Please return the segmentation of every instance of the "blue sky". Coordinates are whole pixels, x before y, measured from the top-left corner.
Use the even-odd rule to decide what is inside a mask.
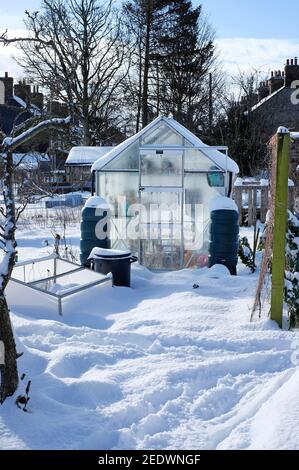
[[[223,38],[232,37],[269,38],[284,39],[295,39],[299,40],[299,32],[298,21],[299,5],[298,0],[287,0],[283,2],[280,0],[205,0],[196,3],[202,3],[205,11],[209,14],[210,19],[216,30],[218,36]]]
[[[279,0],[194,0],[194,4],[202,3],[204,10],[210,22],[214,27],[216,32],[218,51],[223,61],[224,69],[231,74],[237,73],[238,69],[246,69],[253,67],[266,73],[272,69],[282,68],[286,58],[299,55],[299,28],[298,23],[299,11],[298,0],[288,0],[283,3]],[[23,26],[22,20],[25,8],[32,10],[39,9],[40,0],[0,0],[0,31],[6,28],[13,32],[17,33]],[[19,70],[14,63],[11,57],[15,51],[11,48],[3,49],[0,45],[0,74],[7,70],[12,74],[21,75]]]

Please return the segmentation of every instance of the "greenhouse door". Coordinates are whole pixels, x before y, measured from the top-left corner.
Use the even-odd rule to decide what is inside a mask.
[[[152,269],[173,270],[182,268],[184,263],[184,252],[182,232],[183,222],[183,151],[140,150],[140,184],[139,191],[142,208],[140,216],[140,252],[139,256],[141,264]]]

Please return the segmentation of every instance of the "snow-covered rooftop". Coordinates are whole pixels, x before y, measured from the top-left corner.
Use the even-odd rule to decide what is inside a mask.
[[[79,147],[73,147],[70,151],[68,157],[66,161],[66,165],[91,165],[112,150],[114,147],[110,146],[94,147],[81,146]]]
[[[99,171],[117,156],[146,133],[155,127],[160,123],[164,121],[167,124],[173,129],[188,140],[192,146],[200,148],[201,152],[207,156],[211,160],[222,169],[235,173],[239,173],[239,168],[236,162],[218,150],[212,148],[205,144],[197,137],[187,129],[172,118],[167,118],[161,115],[136,134],[115,147],[108,153],[99,158],[92,166],[92,171]]]
[[[283,86],[271,94],[259,101],[256,105],[251,108],[251,111],[254,111],[260,107],[266,102],[273,98],[274,96],[278,94],[287,87]]]

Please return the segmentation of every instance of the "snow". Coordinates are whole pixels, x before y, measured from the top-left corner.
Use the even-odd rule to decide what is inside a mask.
[[[21,97],[14,95],[13,98],[21,107],[26,109],[29,107],[30,112],[34,115],[36,116],[40,116],[41,115],[41,111],[40,110],[36,105],[32,105],[28,106],[27,104]]]
[[[236,187],[240,187],[242,186],[246,188],[246,186],[257,186],[257,187],[261,186],[266,187],[264,186],[269,186],[269,180],[265,178],[260,178],[262,179],[252,177],[244,178],[237,177],[234,183],[235,188]],[[288,184],[289,188],[294,186],[294,182],[290,179],[288,179]]]
[[[86,202],[84,207],[93,208],[105,208],[109,209],[109,206],[105,200],[105,199],[99,196],[93,196],[89,198],[88,198]]]
[[[152,129],[160,123],[164,122],[167,124],[190,142],[192,146],[199,148],[203,154],[204,154],[217,165],[225,171],[229,171],[236,174],[239,173],[239,168],[236,162],[221,152],[212,148],[205,144],[197,137],[187,129],[172,118],[167,118],[163,116],[159,116],[140,131],[120,144],[115,147],[108,153],[97,160],[92,167],[92,171],[98,171],[102,169],[129,146],[141,138],[144,134]]]
[[[22,98],[15,95],[13,97],[14,99],[21,107],[26,108],[27,108],[27,104]]]
[[[283,86],[271,94],[261,100],[255,105],[251,108],[251,111],[255,111],[257,109],[265,103],[270,100],[275,96],[283,91],[283,90],[287,87]],[[249,113],[247,112],[244,114],[246,115]]]
[[[101,157],[105,155],[113,149],[113,146],[93,147],[87,147],[82,146],[78,147],[73,147],[70,151],[67,159],[65,165],[91,165],[95,162]]]
[[[131,255],[131,251],[127,250],[126,250],[107,249],[96,247],[94,248],[93,248],[89,256],[89,260],[90,259],[101,257],[112,257],[122,256],[122,257]]]
[[[39,132],[46,128],[56,127],[69,125],[71,122],[71,118],[70,116],[66,118],[55,118],[49,119],[42,121],[33,127],[32,127],[20,134],[15,137],[7,137],[2,141],[2,146],[4,150],[14,149],[24,143],[25,140],[31,136],[37,135]]]
[[[210,209],[212,213],[212,211],[223,210],[229,210],[238,212],[238,208],[236,204],[233,199],[226,197],[222,196],[218,196],[214,198],[213,198],[210,203]]]
[[[250,323],[250,315],[259,272],[253,274],[242,265],[238,265],[238,276],[230,276],[224,266],[219,265],[209,269],[190,269],[174,272],[153,273],[135,264],[132,268],[132,288],[114,287],[93,290],[71,298],[62,318],[38,308],[13,308],[12,317],[18,350],[25,353],[19,360],[19,374],[26,373],[26,378],[18,393],[32,379],[28,414],[15,407],[14,399],[8,399],[0,409],[0,449],[256,449],[299,449],[299,392],[298,333],[281,330],[267,318],[268,305],[266,301],[262,318]],[[50,254],[53,246],[43,247],[43,241],[49,237],[49,228],[36,226],[29,228],[25,226],[17,230],[19,260]],[[67,243],[79,246],[79,223],[67,227]],[[252,230],[243,228],[241,236],[248,236],[252,245]]]
[[[281,126],[280,126],[277,131],[277,133],[284,134],[288,134],[290,133],[288,128]]]

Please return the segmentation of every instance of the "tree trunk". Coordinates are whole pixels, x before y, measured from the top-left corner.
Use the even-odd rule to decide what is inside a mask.
[[[13,395],[17,388],[18,384],[17,355],[13,332],[7,302],[5,296],[5,290],[10,280],[15,263],[17,251],[16,250],[17,245],[15,235],[17,221],[14,192],[14,176],[13,151],[24,143],[29,141],[47,129],[60,128],[70,125],[70,118],[65,119],[54,119],[41,122],[32,128],[17,136],[3,142],[0,146],[0,150],[4,164],[4,183],[3,187],[4,207],[3,214],[4,222],[0,227],[0,237],[1,245],[4,255],[1,263],[0,282],[0,340],[4,346],[4,364],[0,364],[0,375],[1,379],[0,388],[0,405],[4,402],[7,397]]]
[[[141,108],[142,102],[142,97],[143,93],[142,88],[142,72],[143,68],[142,63],[142,55],[141,44],[139,44],[139,60],[138,79],[138,92],[137,101],[138,99],[137,107],[136,126],[136,133],[138,133],[140,129]],[[138,40],[141,41],[141,39]]]
[[[150,58],[150,37],[152,26],[152,22],[153,4],[152,0],[147,1],[146,22],[146,30],[145,45],[143,79],[142,102],[142,124],[144,128],[148,123],[148,90],[149,80]]]
[[[17,356],[16,349],[11,322],[10,320],[9,311],[6,299],[3,293],[0,296],[0,339],[3,343],[5,348],[4,363],[0,365],[1,378],[0,397],[0,403],[2,404],[6,398],[14,394],[18,386]]]
[[[83,122],[83,142],[84,146],[90,146],[91,142],[91,135],[90,130],[89,119],[87,118],[85,118]]]
[[[16,251],[15,228],[16,230],[16,215],[14,193],[13,189],[14,185],[14,178],[13,157],[11,151],[7,151],[4,159],[6,163],[4,185],[4,190],[3,192],[6,210],[6,220],[4,226],[4,230],[2,237],[5,243],[4,266],[7,265],[0,277],[0,339],[4,344],[5,351],[4,358],[4,365],[0,366],[1,373],[0,402],[2,404],[8,396],[13,395],[17,388],[18,384],[17,359],[16,348],[7,303],[5,296],[5,290],[10,278],[15,263]]]

